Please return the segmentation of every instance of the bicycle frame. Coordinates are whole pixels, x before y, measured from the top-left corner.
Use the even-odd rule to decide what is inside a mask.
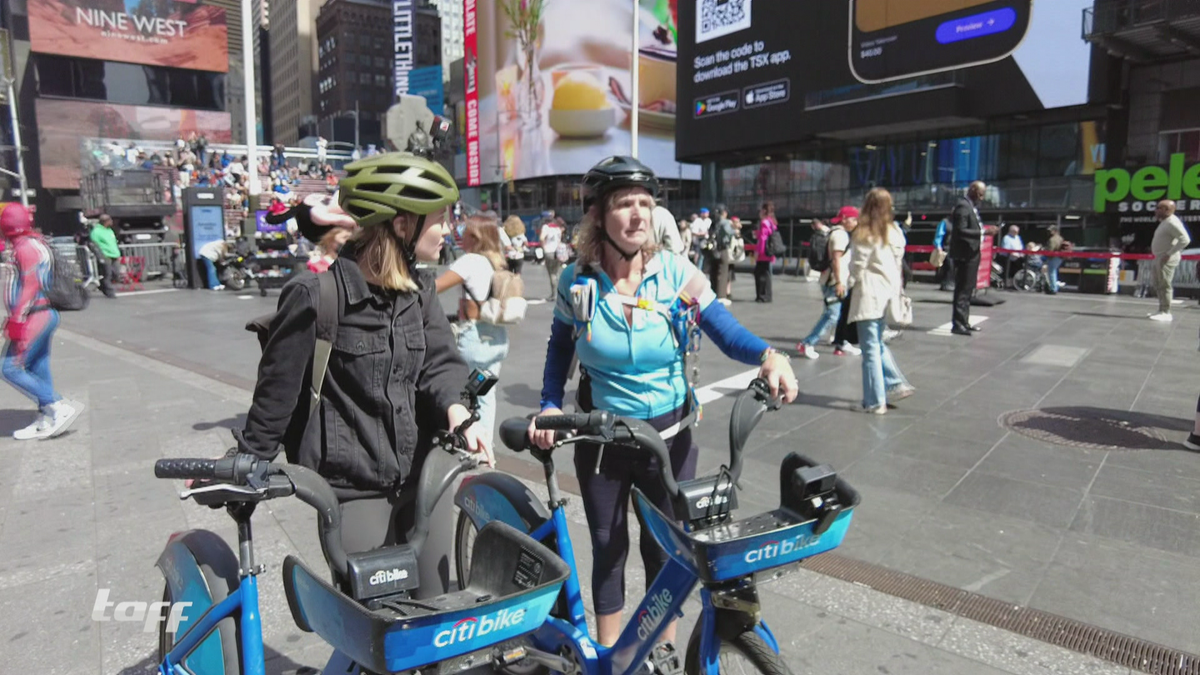
[[[190,671],[185,668],[184,663],[193,650],[203,642],[223,619],[237,617],[240,625],[241,661],[243,675],[265,675],[265,658],[258,599],[257,578],[253,575],[242,575],[237,589],[216,605],[212,606],[178,638],[159,667],[160,675],[188,675]]]
[[[700,581],[690,569],[670,558],[648,589],[631,618],[612,647],[603,647],[593,641],[588,631],[572,543],[568,530],[564,507],[560,502],[552,511],[552,517],[534,530],[530,536],[540,542],[552,537],[558,547],[558,554],[572,570],[564,586],[566,594],[568,618],[552,617],[533,636],[534,644],[550,653],[557,653],[561,647],[576,647],[585,675],[631,675],[642,666],[668,625],[682,614],[680,609]],[[718,657],[720,641],[716,638],[716,611],[708,589],[701,589],[702,612],[699,619],[702,623],[700,650],[701,663],[708,675],[718,675]],[[754,628],[772,649],[778,653],[778,642],[764,622],[758,622]]]

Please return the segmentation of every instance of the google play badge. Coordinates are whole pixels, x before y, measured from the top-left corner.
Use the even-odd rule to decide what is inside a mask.
[[[697,101],[695,105],[695,115],[698,116],[702,115],[706,111],[707,107],[703,101]]]

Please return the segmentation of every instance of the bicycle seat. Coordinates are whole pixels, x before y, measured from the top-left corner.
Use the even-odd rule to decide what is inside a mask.
[[[506,524],[495,521],[487,524],[478,534],[470,581],[464,590],[420,601],[400,600],[385,603],[378,609],[368,609],[315,574],[294,556],[288,556],[283,567],[285,594],[297,627],[312,632],[365,668],[375,672],[406,671],[484,649],[535,630],[544,623],[570,570],[563,560],[527,535]]]
[[[793,452],[782,462],[780,476],[781,507],[773,511],[691,532],[685,531],[675,520],[664,515],[635,488],[635,498],[647,527],[672,558],[692,571],[706,584],[718,583],[793,563],[837,547],[842,543],[860,497],[856,491],[838,477],[833,469]]]

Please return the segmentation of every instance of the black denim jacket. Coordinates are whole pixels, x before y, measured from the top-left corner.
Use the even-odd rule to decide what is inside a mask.
[[[340,302],[340,319],[318,409],[310,420],[307,411],[311,364],[316,338],[316,308],[320,283],[314,274],[292,280],[284,287],[259,366],[258,378],[243,437],[254,453],[265,458],[275,458],[282,443],[290,461],[320,472],[341,496],[386,493],[398,489],[411,473],[419,447],[427,448],[431,432],[446,426],[446,408],[459,401],[468,374],[446,317],[437,298],[433,274],[425,270],[420,277],[418,292],[396,293],[367,285],[357,264],[353,244],[348,244],[330,270],[336,280]]]

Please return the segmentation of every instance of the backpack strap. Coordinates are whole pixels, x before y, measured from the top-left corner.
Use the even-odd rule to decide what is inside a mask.
[[[310,384],[309,417],[315,412],[320,401],[322,389],[334,340],[336,336],[339,316],[339,299],[335,280],[331,272],[327,271],[318,274],[319,286],[316,329],[316,339],[312,364],[312,378]]]

